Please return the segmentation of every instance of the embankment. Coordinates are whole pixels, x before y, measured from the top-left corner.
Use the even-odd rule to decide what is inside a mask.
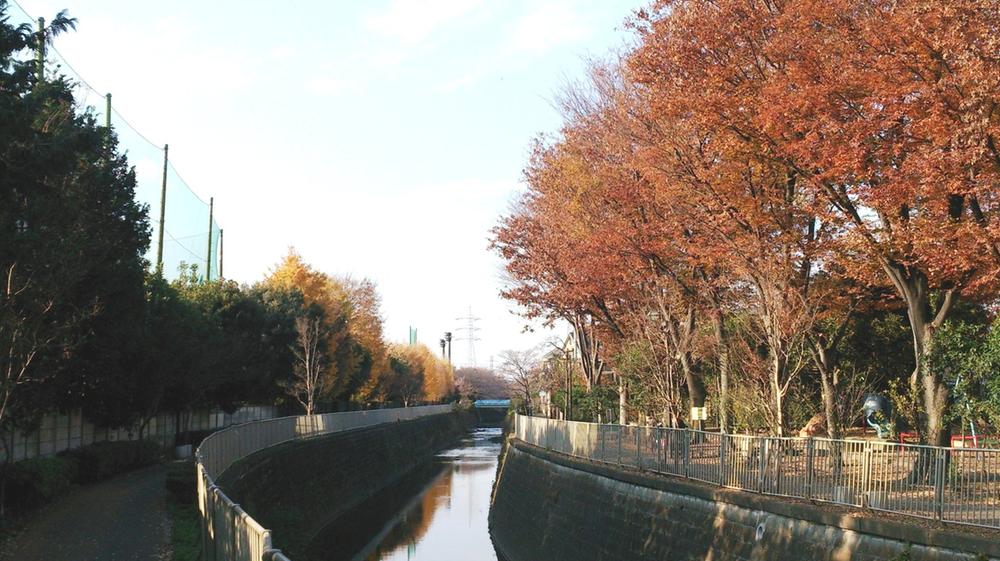
[[[305,547],[318,532],[425,463],[438,451],[446,447],[467,431],[473,420],[467,415],[454,413],[434,416],[404,422],[390,423],[290,442],[267,448],[244,459],[225,471],[218,482],[221,488],[275,536],[275,545],[293,559],[300,557]]]
[[[490,517],[491,534],[497,547],[509,561],[562,561],[662,560],[675,561],[851,561],[980,561],[1000,558],[1000,533],[943,526],[933,522],[886,515],[858,515],[848,509],[731,490],[576,459],[512,440],[502,461]]]

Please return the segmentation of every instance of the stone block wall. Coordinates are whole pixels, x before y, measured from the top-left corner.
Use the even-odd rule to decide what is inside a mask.
[[[510,561],[625,561],[642,560],[677,561],[979,561],[1000,558],[1000,533],[944,528],[934,522],[883,516],[856,516],[842,508],[715,488],[679,479],[620,469],[556,454],[513,440],[501,465],[490,517],[491,532],[498,549]]]
[[[263,526],[271,530],[274,544],[292,559],[305,558],[304,550],[315,535],[330,524],[426,462],[438,451],[454,442],[467,431],[472,421],[467,415],[445,414],[299,440],[267,448],[242,460],[224,472],[217,483],[227,494]]]

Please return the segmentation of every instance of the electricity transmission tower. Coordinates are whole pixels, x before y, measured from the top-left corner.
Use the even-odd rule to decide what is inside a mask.
[[[467,359],[471,362],[470,366],[477,367],[475,348],[475,342],[480,340],[476,334],[480,329],[476,326],[476,322],[482,319],[473,315],[471,305],[467,316],[456,318],[459,321],[464,322],[464,326],[454,329],[460,335],[454,339],[457,341],[467,341]]]

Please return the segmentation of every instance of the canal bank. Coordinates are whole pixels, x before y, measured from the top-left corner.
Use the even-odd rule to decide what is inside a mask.
[[[276,546],[292,559],[302,559],[306,547],[322,530],[427,463],[439,451],[451,446],[467,433],[473,422],[472,416],[461,412],[387,424],[292,441],[266,448],[243,459],[225,471],[217,483],[228,495],[263,526],[272,530]]]
[[[928,522],[897,519],[886,516],[859,517],[842,508],[713,487],[679,479],[574,458],[511,439],[502,462],[490,516],[491,531],[498,550],[511,561],[669,560],[674,561],[814,561],[899,561],[980,561],[1000,558],[1000,545],[993,534],[940,528]]]

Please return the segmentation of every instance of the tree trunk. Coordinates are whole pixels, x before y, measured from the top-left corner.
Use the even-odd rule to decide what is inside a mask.
[[[775,421],[775,426],[774,428],[776,436],[783,437],[785,432],[784,406],[781,382],[781,375],[783,371],[783,365],[780,356],[776,351],[772,349],[772,362],[770,376],[770,384],[773,401]]]
[[[824,413],[826,417],[827,433],[830,438],[835,439],[841,438],[840,427],[840,421],[837,413],[836,402],[836,385],[831,378],[829,370],[821,367],[820,371],[822,399],[824,408]]]
[[[687,389],[691,408],[704,406],[706,397],[704,383],[694,370],[691,350],[695,333],[695,308],[693,304],[688,303],[683,319],[676,319],[669,308],[660,301],[660,313],[666,320],[666,331],[682,371]],[[697,428],[701,429],[701,421],[697,421]],[[668,354],[671,349],[667,348]]]
[[[724,433],[729,432],[728,409],[728,381],[729,359],[727,335],[722,314],[720,309],[716,308],[712,314],[712,321],[716,342],[716,351],[718,363],[719,375],[719,396],[718,413],[720,426],[720,430]]]
[[[827,428],[827,433],[830,438],[837,439],[841,438],[840,427],[840,421],[836,406],[836,401],[839,390],[838,378],[831,368],[833,350],[827,350],[822,341],[809,340],[813,350],[813,358],[819,374],[821,383],[821,396]]]
[[[691,356],[689,352],[682,352],[680,355],[680,361],[686,384],[688,390],[691,407],[704,407],[706,396],[704,385],[700,377],[694,374],[691,362]],[[696,428],[701,429],[701,425],[702,421],[696,421]]]
[[[957,291],[947,290],[936,314],[932,310],[927,278],[921,271],[902,267],[898,265],[885,265],[885,269],[905,302],[914,343],[915,368],[910,377],[910,387],[914,394],[920,397],[924,409],[921,415],[911,411],[911,416],[919,429],[922,443],[938,446],[948,446],[949,429],[946,425],[945,418],[950,392],[940,374],[933,369],[930,363],[934,332],[945,320],[958,297]]]
[[[627,425],[627,412],[626,408],[627,400],[627,386],[624,378],[619,375],[619,425]]]
[[[604,364],[600,357],[600,344],[596,337],[593,318],[575,315],[572,320],[579,358],[587,392],[600,384],[601,378],[604,368]]]

